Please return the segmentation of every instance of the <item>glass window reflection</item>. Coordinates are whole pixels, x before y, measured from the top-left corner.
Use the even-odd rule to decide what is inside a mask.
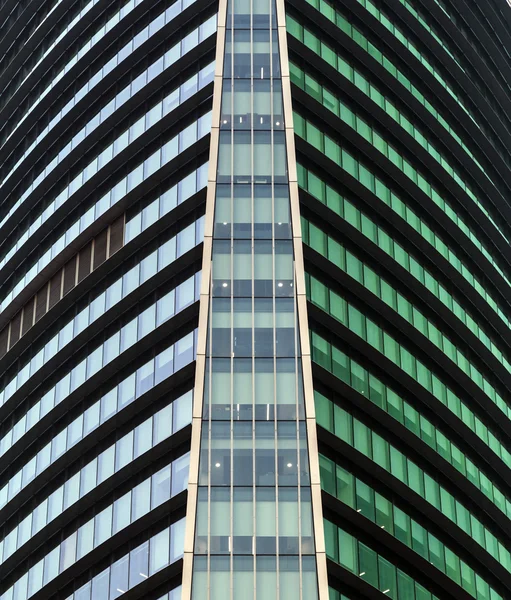
[[[24,590],[22,597],[27,597],[27,587],[34,593],[40,589],[86,554],[106,541],[112,534],[114,505],[109,506],[64,540],[41,561],[21,577],[13,586],[15,598],[20,589]],[[182,527],[176,525],[164,530],[131,551],[127,562],[126,557],[115,563],[112,568],[102,572],[92,580],[92,592],[94,600],[100,597],[108,598],[111,588],[109,584],[110,575],[126,584],[126,568],[128,564],[128,579],[126,589],[133,587],[176,559],[178,554],[182,553],[182,547],[176,550],[176,545],[179,547]],[[170,475],[170,465],[147,479],[127,494],[132,496],[132,502],[138,503],[137,509],[131,511],[131,519],[125,521],[125,527],[140,518],[162,501],[171,499],[171,485],[167,485],[165,497],[156,499],[151,493],[153,480]],[[177,490],[173,494],[184,490],[184,486]],[[171,540],[173,529],[175,533],[175,539]],[[142,504],[136,500],[137,492]],[[41,581],[41,564],[43,575],[43,581]],[[174,551],[171,556],[171,542]],[[185,459],[189,461],[188,454]]]
[[[32,522],[32,536],[36,533],[68,507],[127,464],[187,424],[191,422],[191,404],[192,393],[190,392],[181,397],[127,434],[113,446],[106,450],[54,492],[34,510]],[[26,541],[18,532],[28,525],[24,521],[5,538],[1,560],[5,560]],[[187,459],[178,459],[175,463],[175,474],[172,486],[172,494],[179,493],[186,484],[188,469]],[[161,484],[164,487],[157,490],[166,489],[168,473],[162,473]],[[157,426],[159,434],[152,437],[150,431]]]
[[[277,35],[272,27],[275,22],[274,2],[228,1],[226,48],[222,98],[214,228],[210,323],[207,353],[202,434],[199,467],[199,494],[192,597],[199,599],[205,584],[210,586],[212,600],[221,600],[228,585],[240,591],[258,586],[258,598],[274,597],[279,580],[277,564],[281,570],[280,594],[290,598],[301,595],[297,582],[304,581],[312,599],[317,596],[317,589],[311,519],[308,458],[303,407],[302,379],[297,334],[293,247],[291,242],[290,205],[287,181],[287,164]],[[269,573],[258,573],[259,560],[265,558]],[[306,566],[306,553],[313,559]]]

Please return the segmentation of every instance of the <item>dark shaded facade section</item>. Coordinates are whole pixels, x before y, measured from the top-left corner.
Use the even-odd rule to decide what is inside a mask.
[[[120,597],[174,600],[180,598],[203,238],[217,24],[217,3],[207,0],[130,1],[122,2],[60,0],[56,2],[5,2],[0,9],[0,267],[0,594],[1,600],[43,599],[108,600]]]
[[[402,600],[467,599],[496,600],[511,596],[510,519],[511,511],[509,418],[510,354],[510,145],[510,9],[506,1],[473,2],[469,0],[358,0],[354,1],[290,0],[286,7],[303,238],[331,600],[392,598]]]

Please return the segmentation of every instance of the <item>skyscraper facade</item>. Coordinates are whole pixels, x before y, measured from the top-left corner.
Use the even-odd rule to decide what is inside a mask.
[[[48,0],[41,2],[6,0],[0,7],[0,590],[0,600],[452,600],[506,600],[511,597],[511,201],[511,10],[506,0],[127,0]]]

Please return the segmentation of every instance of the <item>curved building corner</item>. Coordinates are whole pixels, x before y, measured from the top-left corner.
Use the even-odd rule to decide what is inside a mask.
[[[0,567],[0,600],[506,600],[511,597],[511,36],[511,8],[506,0],[137,0],[113,2],[102,0],[5,1],[0,7]]]

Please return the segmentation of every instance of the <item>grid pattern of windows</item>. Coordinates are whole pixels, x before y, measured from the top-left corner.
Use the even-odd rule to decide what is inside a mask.
[[[186,176],[163,193],[125,223],[125,214],[118,219],[98,236],[81,249],[64,267],[43,286],[0,333],[0,358],[17,342],[12,331],[25,335],[35,323],[63,297],[77,285],[90,273],[117,251],[178,206],[206,187],[208,165],[206,163]],[[79,220],[79,233],[81,233],[96,220],[110,203],[109,193],[102,204],[103,208],[96,213],[93,205]],[[181,256],[186,247],[184,240],[187,236],[186,229],[177,236],[177,248]],[[136,267],[127,278],[133,287],[144,282],[149,275],[141,275],[142,279],[135,283]],[[164,249],[170,253],[166,260],[172,262],[176,257],[173,241]],[[13,323],[18,318],[18,329],[14,330]],[[66,243],[72,243],[72,238],[66,235]],[[122,198],[118,197],[112,200],[112,205]],[[58,295],[51,292],[58,287]],[[99,314],[91,318],[90,323],[97,318]],[[144,185],[142,180],[138,185]],[[163,262],[158,268],[163,268]]]
[[[119,600],[124,597],[195,600],[339,600],[378,596],[395,600],[440,600],[436,595],[489,600],[506,599],[511,562],[507,520],[511,518],[511,489],[501,471],[511,469],[511,448],[504,429],[511,413],[507,382],[511,372],[508,257],[503,250],[511,235],[505,220],[509,157],[502,140],[510,129],[501,80],[511,53],[498,27],[505,21],[495,8],[473,2],[463,24],[451,0],[434,0],[431,15],[413,0],[189,0],[47,0],[30,19],[23,3],[5,18],[8,65],[1,74],[0,177],[1,202],[0,299],[0,458],[5,459],[0,481],[0,600]],[[479,34],[467,31],[471,17],[479,15],[486,35],[494,24],[496,40],[480,58],[464,52]]]
[[[156,309],[159,313],[158,320],[162,324],[196,300],[198,295],[197,282],[196,278],[192,277],[160,299],[156,305]],[[12,500],[19,491],[29,484],[32,479],[38,475],[37,460],[35,456],[27,465],[10,479],[7,484],[0,489],[0,509],[4,506],[6,502]],[[138,372],[139,378],[136,387],[136,395],[140,396],[154,385],[155,372],[154,364],[152,369],[148,368]],[[104,357],[103,365],[107,364],[116,357],[121,336],[118,332],[104,343],[103,348]],[[170,350],[167,355],[167,363],[160,361],[156,376],[158,382],[166,378],[173,370],[173,354]],[[179,356],[178,362],[179,368],[191,360],[193,354],[190,346],[183,356]],[[141,313],[147,315],[143,318],[137,317],[139,329],[143,326],[144,318],[149,318],[146,313]],[[91,376],[86,366],[87,379]],[[182,354],[183,344],[179,344]]]
[[[118,348],[120,331],[110,338],[113,342],[103,344],[71,371],[45,394],[16,424],[4,437],[6,446],[18,440],[27,431],[36,425],[38,420],[47,414],[56,406],[65,400],[70,393],[76,389],[70,381],[76,382],[76,388],[80,383],[80,377],[84,382],[91,374],[87,375],[86,366],[88,359],[95,369],[99,370],[110,361],[109,349],[113,347],[114,353]],[[195,358],[196,334],[192,332],[182,338],[167,352],[162,353],[150,362],[148,367],[139,372],[136,394],[142,393],[191,362]],[[37,469],[36,462],[31,461],[25,472],[19,471],[15,478],[1,488],[0,493],[0,505],[3,506],[19,492],[23,484],[24,477],[30,479],[34,477]],[[136,317],[132,322],[131,329],[124,330],[126,335],[129,331],[132,337],[125,340],[132,346],[139,339],[138,335],[142,330],[136,332],[133,323],[142,324],[145,318],[154,312],[156,320],[155,327],[166,321],[165,312],[160,309],[157,318],[155,309],[151,308],[144,316]],[[147,322],[150,328],[154,325],[152,315]]]
[[[455,210],[450,205],[454,203],[451,198],[449,203],[442,197],[431,183],[429,175],[424,176],[410,163],[402,152],[387,142],[385,138],[381,135],[368,123],[341,101],[337,102],[338,116],[343,122],[347,124],[387,158],[427,195],[432,199],[435,199],[435,203],[447,214]],[[505,234],[501,232],[499,228],[490,216],[488,212],[462,180],[453,173],[453,178],[489,219],[505,240],[509,242]],[[458,220],[462,218],[458,216]]]
[[[452,90],[455,80],[450,74],[446,66],[440,69],[448,74],[446,79],[429,59],[414,46],[413,42],[403,34],[401,30],[396,26],[395,21],[390,19],[387,11],[383,12],[376,7],[371,0],[356,0],[363,6],[402,44],[409,50],[458,103],[471,120],[483,133],[497,151],[509,163],[501,149],[501,143],[496,132],[492,131],[484,121],[475,112],[461,96]],[[466,71],[446,45],[407,0],[399,0],[407,9],[410,14],[414,16],[435,40],[451,57],[462,71]],[[478,89],[495,112],[502,118],[502,109],[498,102],[495,102],[495,97],[492,90],[487,88],[476,82]],[[437,0],[433,0],[436,4],[441,5]],[[448,83],[447,79],[451,79],[452,83]]]
[[[144,337],[162,325],[174,314],[176,297],[175,293],[169,292],[166,296],[142,312],[139,316],[132,319],[101,344],[53,386],[43,397],[41,402],[46,402],[45,398],[51,399],[47,402],[53,407],[83,384],[101,369]],[[3,400],[0,404],[4,403],[30,378],[30,369],[35,367],[44,360],[45,352],[49,351],[44,347],[42,355],[39,351],[37,362],[26,365],[21,373],[9,382],[2,392]],[[185,230],[186,234],[185,251],[194,247],[197,243],[196,239],[203,239],[201,219]],[[149,256],[150,260],[146,264],[149,273],[157,274],[159,262],[164,264],[172,256],[156,252]],[[187,300],[181,305],[180,310],[195,300],[199,292],[191,286],[181,288],[179,296],[183,293]],[[108,305],[112,305],[114,298],[122,294],[122,284],[118,285],[108,299]],[[99,296],[96,306],[99,312],[102,303],[106,302],[106,296]],[[53,340],[51,348],[59,348],[59,333]],[[170,255],[173,237],[166,247]],[[165,307],[158,310],[158,304]]]
[[[67,63],[55,80],[57,82],[82,58],[110,31],[128,15],[133,11],[136,6],[145,0],[128,0],[121,8],[120,10],[113,14],[103,26],[96,30],[94,34]],[[31,66],[30,70],[12,93],[13,96],[26,80],[27,81],[35,70],[45,58],[73,29],[100,0],[90,0],[82,9],[61,31],[57,37],[47,47],[36,62]],[[22,159],[20,159],[15,166],[3,179],[0,186],[4,184],[12,174],[13,170],[18,166]],[[40,140],[39,135],[37,139],[30,147],[30,151]],[[31,112],[40,101],[39,98],[29,110]],[[61,0],[55,4],[49,14],[59,5]],[[50,91],[52,87],[50,83],[50,88],[46,94]],[[176,9],[180,3],[177,1]]]
[[[158,248],[142,260],[124,275],[108,286],[106,290],[93,299],[81,312],[62,327],[9,382],[1,392],[5,392],[9,388],[5,395],[7,399],[13,394],[50,360],[77,336],[96,320],[113,308],[141,285],[149,280],[171,264],[201,241],[201,233],[199,224],[193,223],[165,242]],[[188,291],[193,285],[191,278],[188,284],[181,284],[175,292],[177,299],[176,307],[170,296],[160,301],[160,305],[165,307],[167,318],[178,312],[192,300],[194,295]],[[188,299],[184,300],[188,292]]]
[[[386,230],[369,217],[350,201],[324,182],[315,173],[298,164],[299,185],[306,191],[359,231],[371,242],[375,244],[412,275],[444,304],[488,349],[507,370],[511,372],[511,364],[502,351],[451,292],[427,269],[417,260],[417,253],[411,253],[388,234]],[[482,285],[456,256],[422,220],[421,222],[408,207],[401,203],[397,197],[391,195],[391,202],[397,210],[400,205],[402,210],[400,215],[411,225],[415,224],[416,230],[421,232],[451,264],[458,267],[465,275],[466,281],[471,281],[473,287],[488,303],[492,309],[495,305],[490,302]],[[505,317],[501,310],[498,316]],[[506,323],[511,328],[511,324],[506,318]]]
[[[223,600],[229,580],[232,600],[245,596],[254,600],[314,600],[318,593],[300,348],[297,323],[296,280],[290,216],[287,151],[285,141],[280,60],[274,1],[228,0],[228,8],[218,156],[207,347],[192,595],[194,600]]]
[[[464,101],[452,87],[451,83],[447,81],[443,74],[430,61],[402,31],[393,21],[389,19],[385,12],[378,9],[374,3],[370,0],[356,0],[371,14],[423,65],[448,92],[457,102],[460,107],[465,113],[476,125],[479,129],[481,127],[477,120],[471,114],[470,109],[466,107]],[[311,0],[311,3],[319,3],[326,0]],[[342,27],[341,23],[336,23]]]
[[[507,570],[511,573],[511,554],[504,544],[473,514],[447,490],[437,482],[433,476],[426,472],[381,436],[347,411],[336,404],[332,413],[320,409],[316,416],[319,424],[370,459],[377,465],[388,472],[433,506],[475,541]],[[321,393],[315,392],[317,406],[324,406],[325,402]]]
[[[501,600],[507,596],[504,573],[497,581],[491,567],[511,572],[511,561],[506,524],[511,517],[511,497],[504,474],[511,465],[511,455],[504,425],[511,416],[506,384],[511,368],[506,332],[511,330],[507,293],[511,287],[507,258],[503,250],[510,238],[502,216],[507,209],[505,194],[509,156],[502,142],[510,121],[502,109],[504,99],[496,67],[508,46],[498,29],[505,21],[485,5],[470,6],[470,19],[449,1],[434,0],[432,15],[412,0],[378,1],[288,0],[287,31],[292,52],[289,68],[293,97],[293,127],[299,151],[297,172],[304,214],[300,224],[305,250],[306,281],[318,433],[322,489],[338,499],[328,498],[325,530],[331,600],[376,595],[402,600],[433,600],[445,581],[444,597],[467,595],[477,600]],[[500,47],[484,49],[488,74],[467,49],[479,36],[479,20],[486,36],[494,31]],[[341,572],[334,562],[379,591],[372,591]],[[472,553],[461,547],[465,539]],[[373,309],[364,311],[364,299]]]
[[[335,239],[325,233],[315,225],[303,219],[304,241],[377,297],[415,328],[440,350],[451,361],[459,368],[507,415],[511,412],[511,407],[507,405],[500,394],[495,388],[474,364],[431,320],[399,291],[370,267],[358,258]]]
[[[329,558],[355,574],[380,591],[388,598],[395,600],[440,600],[415,580],[375,551],[352,535],[328,521],[325,521],[325,535],[327,554]]]
[[[91,10],[100,0],[91,0],[80,9],[77,13],[63,28],[51,43],[47,44],[44,51],[40,55],[39,59],[31,65],[30,70],[12,93],[16,91],[44,59],[62,39],[64,39],[73,29]],[[112,20],[110,20],[102,27],[95,32],[102,38],[106,32],[106,28],[111,29],[125,16],[124,13],[129,13],[138,4],[144,0],[130,0],[120,10],[112,16]],[[44,25],[58,7],[64,0],[57,0],[40,21],[34,31],[35,31]],[[92,47],[94,43],[91,38],[84,46],[90,45]]]
[[[32,469],[35,470],[34,477],[39,475],[51,464],[56,461],[70,449],[135,401],[147,399],[154,385],[163,382],[164,378],[158,378],[151,387],[142,393],[136,390],[136,383],[154,367],[154,361],[159,365],[174,352],[173,345],[112,389],[54,437],[37,454],[32,460]],[[137,445],[145,443],[151,445],[151,436],[155,436],[157,444],[167,423],[171,423],[171,433],[178,431],[191,422],[192,391],[190,391],[173,401],[171,406],[156,415],[161,421],[158,425],[160,433],[153,432],[149,421],[137,432],[139,436],[143,434],[145,440],[137,439]],[[37,511],[28,515],[0,541],[0,563],[4,561],[41,529],[45,524],[45,518],[39,520],[34,517]],[[96,467],[89,465],[82,476],[89,481]],[[141,454],[137,448],[135,457]],[[64,495],[69,495],[64,486]],[[61,497],[62,493],[58,492],[56,497]],[[172,374],[171,367],[166,373]]]
[[[197,317],[201,280],[200,257],[204,244],[204,202],[208,180],[207,151],[211,129],[218,2],[207,0],[118,0],[50,0],[32,9],[21,3],[0,29],[0,47],[15,40],[0,78],[7,94],[0,104],[0,187],[3,191],[0,228],[6,232],[0,255],[1,290],[0,373],[0,455],[4,460],[0,480],[0,600],[24,600],[54,597],[65,600],[114,600],[128,595],[166,600],[180,600],[185,533],[184,509],[189,487],[190,443],[198,337]],[[291,549],[288,556],[315,577],[310,489],[303,485],[303,494],[295,499],[284,494],[273,502],[276,511],[303,503],[303,513],[294,513],[281,534]],[[274,456],[282,451],[289,462],[289,432],[284,427],[274,445]],[[288,346],[288,307],[283,305],[277,326]],[[305,437],[295,429],[295,464],[300,462]],[[283,355],[281,386],[291,373],[289,349]],[[290,282],[289,261],[282,259],[282,281]],[[260,129],[266,149],[272,144],[266,126]],[[274,161],[286,174],[285,152]],[[274,91],[266,86],[262,112]],[[302,489],[285,481],[286,489],[301,493]],[[1,5],[1,22],[12,7]]]
[[[186,394],[159,411],[123,436],[76,472],[46,498],[37,504],[33,510],[0,542],[0,549],[4,561],[18,549],[30,540],[30,537],[43,530],[45,526],[88,494],[96,487],[106,481],[116,473],[190,423],[192,398],[190,394]],[[188,462],[187,458],[175,463],[178,470],[188,469]],[[95,417],[88,414],[89,419]]]
[[[477,600],[503,600],[502,596],[492,589],[486,581],[455,553],[446,546],[434,535],[389,500],[344,468],[324,456],[320,456],[320,463],[322,486],[326,491],[354,510],[380,527],[417,553],[454,581]]]
[[[413,15],[422,26],[449,55],[457,64],[460,69],[465,70],[453,54],[448,46],[435,31],[433,28],[421,14],[408,0],[400,0],[401,4],[406,7],[409,13]]]

